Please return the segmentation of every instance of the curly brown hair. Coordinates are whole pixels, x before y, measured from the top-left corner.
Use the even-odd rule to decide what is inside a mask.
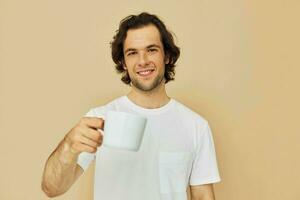
[[[174,80],[175,72],[175,64],[180,55],[180,49],[175,45],[173,37],[170,31],[168,31],[166,27],[162,21],[155,15],[150,14],[145,12],[143,12],[138,15],[130,15],[123,19],[119,24],[119,28],[116,32],[116,34],[113,38],[113,41],[109,44],[111,44],[111,50],[112,58],[115,64],[116,71],[122,74],[121,80],[126,84],[130,85],[131,80],[127,71],[123,69],[124,60],[123,47],[127,34],[128,29],[137,29],[151,24],[155,25],[158,29],[160,33],[161,39],[165,53],[165,56],[170,60],[165,66],[165,72],[164,76],[166,80],[165,83],[170,82],[168,81]]]

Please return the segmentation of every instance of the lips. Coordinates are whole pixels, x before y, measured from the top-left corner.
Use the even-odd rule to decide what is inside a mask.
[[[150,76],[155,70],[153,69],[143,69],[145,70],[141,70],[137,72],[138,75],[144,77]]]

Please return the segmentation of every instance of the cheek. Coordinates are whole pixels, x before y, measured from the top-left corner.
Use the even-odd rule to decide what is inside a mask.
[[[125,62],[127,68],[131,68],[134,64],[135,62],[133,58],[127,58],[126,57]]]
[[[161,54],[157,54],[153,57],[153,61],[154,59],[156,63],[161,65],[164,64],[165,64],[165,60],[163,55]]]
[[[127,59],[126,61],[125,59],[125,66],[123,66],[127,68],[128,69],[124,69],[131,75],[135,73],[133,71],[134,67],[134,64],[131,59]]]
[[[155,63],[158,68],[160,68],[161,71],[163,71],[165,67],[165,63],[163,59],[161,58],[159,58],[155,60]]]

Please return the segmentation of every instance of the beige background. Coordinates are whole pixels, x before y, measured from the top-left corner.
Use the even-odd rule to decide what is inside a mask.
[[[115,73],[110,56],[109,44],[120,20],[129,14],[135,14],[141,11],[147,11],[158,14],[177,36],[176,40],[182,51],[176,72],[176,81],[167,85],[168,94],[189,106],[202,115],[210,122],[213,131],[222,182],[215,186],[217,200],[299,200],[300,139],[299,118],[300,108],[299,81],[299,34],[300,2],[296,0],[287,0],[243,1],[239,0],[219,1],[212,0],[190,1],[140,1],[134,0],[106,2],[102,1],[54,0],[49,1],[27,0],[0,0],[0,28],[0,135],[0,200],[42,200],[47,198],[40,190],[41,175],[45,161],[67,131],[91,108],[105,103],[128,92],[129,88],[122,83],[119,76]],[[72,188],[68,193],[56,199],[65,200],[85,200],[92,199],[92,184],[93,166]]]

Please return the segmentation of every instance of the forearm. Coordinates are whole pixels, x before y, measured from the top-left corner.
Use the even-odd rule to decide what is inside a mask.
[[[98,147],[102,144],[102,136],[97,129],[103,129],[104,125],[104,120],[100,118],[94,117],[84,117],[67,133],[56,149],[49,157],[46,163],[42,179],[42,190],[50,197],[54,197],[62,194],[67,191],[83,172],[83,169],[77,165],[77,159],[79,154],[83,152],[94,153],[96,152]]]
[[[66,144],[62,141],[48,159],[45,167],[42,182],[42,188],[45,193],[50,197],[58,196],[62,194],[68,190],[74,182],[76,178],[77,156],[71,153]]]
[[[212,196],[205,196],[201,197],[197,197],[193,198],[192,196],[191,200],[214,200],[216,199]]]
[[[215,200],[215,198],[214,194],[202,194],[204,195],[193,196],[192,195],[191,200]]]
[[[191,186],[191,200],[215,200],[214,190],[213,188],[213,184],[203,184],[205,185]]]

